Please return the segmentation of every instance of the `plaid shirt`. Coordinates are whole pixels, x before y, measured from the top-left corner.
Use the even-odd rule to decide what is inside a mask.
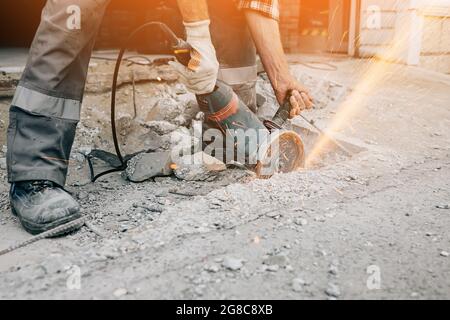
[[[241,9],[249,9],[257,11],[267,16],[276,20],[279,20],[280,13],[279,6],[279,1],[277,0],[238,0],[238,8]]]

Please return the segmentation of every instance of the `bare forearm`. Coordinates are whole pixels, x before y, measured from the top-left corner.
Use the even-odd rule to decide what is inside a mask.
[[[287,81],[286,78],[290,76],[289,68],[282,45],[278,22],[275,20],[264,16],[256,12],[249,10],[247,10],[245,14],[248,25],[263,64],[273,86],[275,90],[283,83]]]
[[[209,19],[208,6],[206,0],[177,0],[184,22],[194,22],[201,21]]]
[[[303,110],[313,107],[313,100],[307,89],[304,87],[291,75],[288,63],[282,45],[278,21],[264,16],[256,12],[248,10],[246,13],[246,20],[258,51],[273,88],[278,101],[281,104],[289,99],[291,106],[291,111],[290,116],[293,117],[299,114]]]

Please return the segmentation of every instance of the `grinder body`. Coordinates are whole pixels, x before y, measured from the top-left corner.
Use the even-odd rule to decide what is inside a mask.
[[[285,173],[294,171],[304,166],[304,147],[300,136],[294,132],[282,130],[274,130],[270,131],[260,120],[238,97],[229,86],[222,82],[218,81],[215,89],[212,93],[204,95],[198,95],[197,100],[201,111],[204,112],[207,124],[222,131],[225,137],[233,142],[235,156],[239,154],[238,148],[245,153],[245,165],[250,169],[256,172],[259,177],[269,177],[276,173],[281,172]],[[240,141],[234,140],[238,137],[243,137],[236,132],[244,133],[244,139]],[[231,146],[228,142],[226,146]]]

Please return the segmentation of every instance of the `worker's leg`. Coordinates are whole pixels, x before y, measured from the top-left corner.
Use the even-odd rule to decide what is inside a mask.
[[[237,9],[234,1],[224,1],[210,0],[208,3],[211,20],[211,27],[212,39],[217,52],[218,59],[220,63],[219,79],[231,86],[245,104],[251,109],[256,112],[257,107],[256,100],[256,82],[257,78],[256,51],[252,38],[247,26],[244,14]]]
[[[8,178],[10,182],[45,180],[53,182],[61,186],[65,185],[69,157],[75,134],[76,126],[80,116],[80,109],[91,52],[104,12],[109,0],[48,0],[42,14],[41,22],[30,50],[27,65],[14,97],[10,111],[10,125],[8,131]]]

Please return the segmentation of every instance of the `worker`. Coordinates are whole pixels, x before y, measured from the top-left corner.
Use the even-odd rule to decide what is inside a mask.
[[[39,234],[81,217],[79,203],[64,189],[71,150],[80,116],[80,111],[89,62],[96,36],[109,0],[48,0],[42,13],[41,21],[30,50],[27,65],[17,89],[10,108],[10,124],[8,130],[8,179],[11,184],[10,198],[12,211],[18,218],[25,229],[32,234]],[[177,0],[183,18],[188,42],[192,46],[191,59],[188,68],[178,63],[173,64],[187,88],[195,94],[206,94],[212,92],[218,79],[232,86],[244,102],[255,111],[256,105],[256,95],[255,86],[257,74],[256,55],[257,50],[280,103],[291,93],[292,116],[312,106],[312,100],[306,89],[299,84],[290,73],[282,47],[278,25],[279,9],[277,0],[243,0],[239,1],[199,0]],[[79,13],[79,22],[73,15]]]

